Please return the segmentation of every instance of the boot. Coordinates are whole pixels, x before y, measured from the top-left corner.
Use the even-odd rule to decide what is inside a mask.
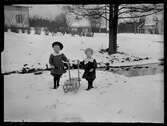
[[[54,89],[57,89],[57,85],[55,83],[54,85]]]
[[[89,87],[85,90],[89,90],[95,87],[92,86],[87,86]]]
[[[91,90],[89,89],[93,88],[93,86],[89,84],[87,89],[85,90]]]
[[[57,84],[56,89],[59,87],[59,84]]]
[[[57,89],[59,86],[59,80],[57,80]]]
[[[54,80],[54,89],[57,89],[58,85],[57,87],[57,82],[58,81]]]

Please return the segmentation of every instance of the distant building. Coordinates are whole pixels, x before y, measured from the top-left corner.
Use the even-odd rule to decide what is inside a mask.
[[[89,32],[91,32],[91,26],[89,20],[83,19],[79,19],[81,20],[77,20],[71,23],[70,27],[72,32],[77,32],[82,34],[86,33],[85,34]]]
[[[156,34],[163,34],[163,29],[164,31],[163,27],[164,28],[163,18],[163,14],[161,12],[160,14],[156,14],[148,16],[145,18],[145,22],[140,24],[137,28],[137,32],[139,33],[143,33]]]
[[[86,8],[98,7],[100,5],[70,5],[67,6],[64,6],[63,8],[66,14],[66,17],[69,28],[73,31],[77,31],[82,32],[83,30],[84,34],[86,32],[94,32],[92,33],[101,32],[107,32],[105,31],[109,30],[107,26],[108,26],[108,21],[105,21],[107,20],[101,17],[102,18],[96,18],[89,16],[82,16],[82,12],[80,12],[77,14],[69,11],[72,7],[77,9],[77,7],[85,6],[83,7]],[[102,16],[106,16],[108,15],[104,15]]]
[[[4,12],[5,26],[10,27],[14,27],[12,26],[20,28],[25,28],[29,27],[29,8],[24,6],[4,6]]]
[[[68,14],[66,18],[67,18],[68,26],[69,26],[69,30],[72,34],[72,35],[76,34],[81,35],[86,35],[91,33],[92,32],[91,25],[90,21],[86,18],[79,16],[77,16],[73,14]]]

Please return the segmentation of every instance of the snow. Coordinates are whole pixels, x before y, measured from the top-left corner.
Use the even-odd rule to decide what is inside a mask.
[[[13,74],[4,76],[4,117],[5,121],[39,121],[46,122],[44,121],[63,122],[106,122],[149,122],[162,123],[163,121],[163,79],[163,75],[161,74],[142,76],[134,77],[130,77],[130,78],[109,72],[105,71],[97,71],[97,78],[94,82],[95,88],[89,91],[86,91],[87,85],[86,81],[82,79],[81,82],[81,86],[78,93],[70,93],[64,94],[62,87],[63,83],[68,79],[68,73],[65,73],[62,77],[60,82],[60,86],[57,90],[51,89],[53,86],[53,79],[49,72],[45,72],[41,75],[27,74]],[[72,70],[72,77],[77,77],[77,70]],[[84,72],[80,70],[81,74]]]
[[[142,57],[145,56],[151,57],[154,60],[159,58],[163,58],[164,47],[163,42],[163,36],[161,35],[142,34],[136,34],[138,35],[132,34],[123,34],[119,35],[118,33],[118,42],[120,42],[120,46],[119,50],[127,53],[133,55]]]
[[[37,121],[72,122],[127,122],[151,122],[160,123],[164,121],[163,113],[164,115],[163,104],[164,101],[163,96],[163,81],[164,83],[163,73],[142,76],[128,77],[110,72],[97,70],[97,77],[94,83],[95,88],[86,92],[87,84],[86,80],[81,79],[81,87],[77,93],[69,93],[65,94],[62,87],[64,82],[68,79],[68,73],[65,73],[60,80],[60,87],[56,90],[53,89],[53,79],[49,72],[46,71],[39,75],[29,74],[18,74],[4,75],[4,121]],[[26,64],[30,67],[35,68],[43,68],[48,62],[49,55],[52,53],[52,49],[51,45],[53,41],[61,41],[64,45],[63,53],[69,58],[71,63],[75,59],[83,60],[84,56],[84,49],[88,47],[93,48],[94,52],[94,56],[99,64],[103,66],[106,62],[113,66],[151,63],[155,63],[159,62],[159,59],[163,59],[163,35],[135,34],[126,33],[122,34],[118,34],[118,51],[123,53],[118,53],[110,56],[106,53],[100,53],[99,49],[106,49],[108,46],[108,34],[96,33],[95,32],[94,37],[81,37],[77,36],[73,37],[68,34],[63,35],[59,33],[53,35],[49,34],[48,36],[44,35],[29,34],[22,33],[18,34],[10,32],[4,32],[4,50],[1,55],[1,63],[2,73],[22,69],[23,65]],[[77,77],[77,70],[71,70],[72,77]],[[149,58],[146,60],[134,61],[133,59],[145,58]],[[129,61],[121,62],[128,57]],[[80,77],[83,73],[81,69]]]
[[[57,34],[53,36],[49,35],[47,36],[43,34],[42,35],[30,34],[31,35],[25,34],[20,34],[9,32],[4,32],[4,50],[1,55],[2,65],[1,64],[2,73],[7,72],[19,70],[23,67],[24,64],[28,64],[30,67],[34,67],[36,68],[40,67],[44,68],[48,62],[48,58],[52,50],[51,43],[54,41],[60,41],[64,44],[64,48],[62,52],[71,60],[77,60],[75,59],[83,60],[84,56],[84,49],[89,47],[94,49],[94,57],[96,58],[97,62],[103,65],[108,62],[112,65],[122,65],[133,64],[148,63],[159,62],[159,59],[163,59],[163,36],[161,35],[138,34],[134,34],[126,33],[118,34],[118,47],[119,45],[118,52],[123,52],[126,54],[117,54],[109,56],[109,55],[105,53],[103,54],[98,52],[101,49],[106,49],[108,46],[108,34],[99,33],[95,33],[94,37],[81,37],[77,36],[73,37],[68,34],[63,35]],[[137,57],[144,58],[148,56],[149,60],[144,60],[135,62],[131,62]],[[130,62],[126,62],[122,63],[119,59],[123,58],[127,58],[127,56],[131,58]],[[114,63],[110,61],[114,59]],[[116,56],[117,60],[113,57]]]

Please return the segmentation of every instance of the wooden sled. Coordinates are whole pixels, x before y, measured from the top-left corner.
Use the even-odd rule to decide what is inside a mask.
[[[69,79],[64,82],[63,89],[65,93],[72,92],[76,93],[79,89],[80,87],[80,82],[81,80],[79,74],[79,61],[77,61],[78,75],[78,77],[72,78],[71,77],[69,62],[68,65]]]

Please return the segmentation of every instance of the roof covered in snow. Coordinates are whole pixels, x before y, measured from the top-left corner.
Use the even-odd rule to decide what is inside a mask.
[[[85,18],[83,18],[79,20],[75,20],[74,22],[71,22],[70,27],[90,27],[91,25],[89,20]]]

